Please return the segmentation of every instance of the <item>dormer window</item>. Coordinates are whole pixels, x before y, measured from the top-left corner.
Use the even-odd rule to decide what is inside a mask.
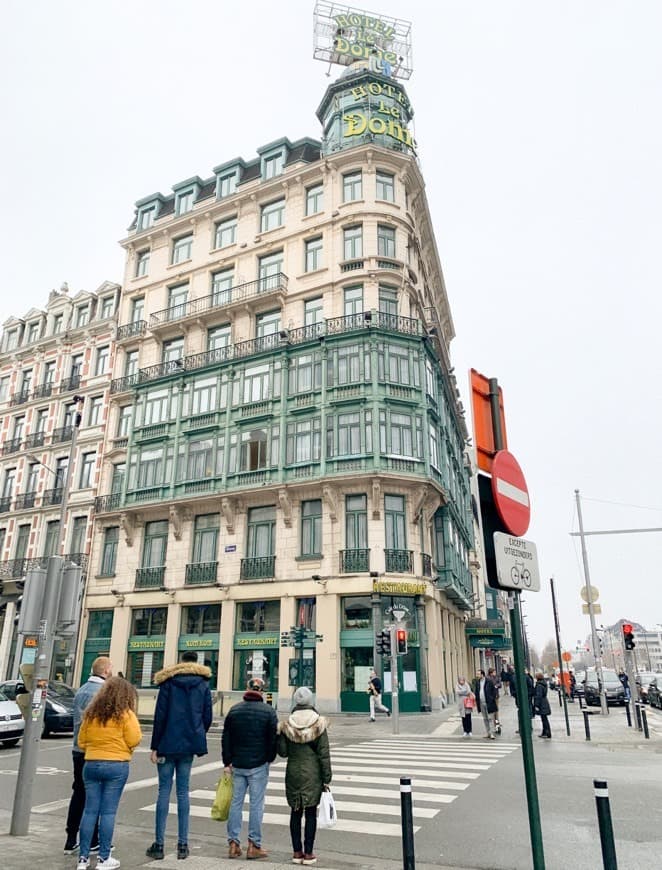
[[[63,314],[59,314],[54,316],[53,323],[53,334],[58,334],[62,331],[63,323],[64,319]]]
[[[18,329],[13,329],[6,333],[5,340],[5,351],[9,351],[15,349],[18,344],[18,337],[19,333]]]
[[[87,325],[89,318],[89,305],[79,306],[76,310],[76,327],[81,327]]]
[[[155,207],[143,209],[139,214],[138,229],[143,230],[150,228],[153,224],[156,216],[156,211]]]
[[[194,196],[194,190],[191,189],[177,194],[176,199],[176,206],[175,211],[178,216],[187,213],[193,208]]]
[[[40,326],[39,322],[29,323],[27,335],[27,344],[35,341],[39,338]]]
[[[285,160],[283,152],[280,152],[263,159],[263,176],[265,180],[273,178],[283,173],[284,169]]]
[[[103,298],[101,306],[100,318],[105,319],[111,317],[113,313],[114,307],[114,296],[111,296]]]
[[[231,195],[236,191],[237,185],[237,172],[233,172],[220,176],[218,183],[218,197],[221,198],[227,197]]]

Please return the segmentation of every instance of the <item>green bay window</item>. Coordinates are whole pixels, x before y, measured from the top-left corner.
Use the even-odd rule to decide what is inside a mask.
[[[379,412],[379,428],[380,452],[385,455],[420,459],[423,455],[422,440],[422,418],[418,415],[399,413],[389,410]]]
[[[142,450],[138,461],[136,486],[141,489],[162,485],[164,478],[164,447],[157,447],[157,448]]]
[[[353,456],[371,452],[373,448],[372,440],[372,411],[350,411],[345,413],[331,414],[327,416],[327,457],[331,458]]]
[[[305,501],[301,503],[301,557],[321,557],[322,551],[322,501],[318,499],[316,500]]]
[[[280,428],[278,423],[263,427],[258,427],[238,433],[233,431],[230,435],[228,466],[228,473],[233,474],[239,472],[253,471],[277,465],[279,460]]]
[[[355,385],[360,382],[371,380],[371,366],[369,348],[361,342],[337,346],[328,354],[327,377],[327,386]]]
[[[143,413],[143,425],[150,425],[163,422],[169,420],[169,390],[167,388],[159,390],[152,390],[145,395],[145,399]]]
[[[206,480],[214,476],[213,438],[204,438],[206,439],[191,440],[188,445],[188,452],[186,464],[186,475],[185,479],[191,481],[202,480]]]
[[[318,416],[309,420],[303,420],[287,424],[286,460],[287,464],[303,463],[316,461],[320,461],[321,447],[321,420]]]
[[[217,385],[217,379],[214,375],[213,377],[201,378],[196,379],[192,384],[191,409],[191,414],[195,415],[209,412],[215,410],[216,405]]]
[[[318,352],[307,354],[299,354],[290,360],[289,389],[290,395],[301,393],[307,393],[311,391],[320,389],[321,385],[321,354]]]

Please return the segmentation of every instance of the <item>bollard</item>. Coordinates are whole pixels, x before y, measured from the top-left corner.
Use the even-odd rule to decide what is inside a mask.
[[[578,695],[579,705],[580,710],[582,710],[584,709],[583,705],[584,699],[582,695]]]
[[[640,731],[642,730],[641,707],[640,702],[636,701],[634,706],[635,708],[635,716],[637,725],[637,729]]]
[[[649,729],[648,727],[646,710],[642,707],[641,711],[641,715],[645,739],[650,739]]]
[[[602,780],[593,780],[599,827],[601,845],[604,870],[617,870],[617,862],[609,800],[607,782]]]
[[[400,777],[401,811],[402,842],[403,854],[403,870],[415,870],[414,840],[412,802],[411,785],[411,777]]]
[[[561,691],[558,692],[559,707],[562,707],[562,703],[563,704]]]
[[[587,710],[583,710],[584,721],[586,740],[591,741],[590,729],[589,718],[590,714]]]
[[[628,727],[632,727],[632,722],[629,702],[626,702],[624,706],[625,706],[625,710],[626,714],[627,722]]]

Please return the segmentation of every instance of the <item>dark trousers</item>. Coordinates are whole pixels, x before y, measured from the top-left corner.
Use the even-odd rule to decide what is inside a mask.
[[[290,825],[290,830],[293,849],[294,852],[303,852],[308,855],[313,854],[314,843],[317,826],[317,807],[305,807],[305,818],[304,843],[302,848],[301,828],[304,811],[302,808],[297,809],[291,808]]]
[[[473,713],[469,712],[461,717],[463,730],[464,734],[468,734],[472,733],[472,714]]]
[[[544,715],[540,715],[542,726],[542,735],[551,738],[551,729],[548,715]]]
[[[73,773],[72,794],[69,806],[66,824],[67,839],[71,845],[77,843],[80,825],[85,805],[86,795],[83,777],[83,769],[85,761],[84,753],[78,752],[72,752],[73,766]],[[92,838],[92,844],[95,848],[98,843],[98,820]]]

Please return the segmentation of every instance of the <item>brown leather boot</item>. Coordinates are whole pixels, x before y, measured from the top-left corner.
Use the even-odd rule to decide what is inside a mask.
[[[235,858],[242,858],[242,851],[239,843],[232,841],[229,844],[228,858],[232,859]]]
[[[246,859],[255,859],[264,858],[268,857],[268,852],[261,848],[257,846],[249,839],[246,855]]]

